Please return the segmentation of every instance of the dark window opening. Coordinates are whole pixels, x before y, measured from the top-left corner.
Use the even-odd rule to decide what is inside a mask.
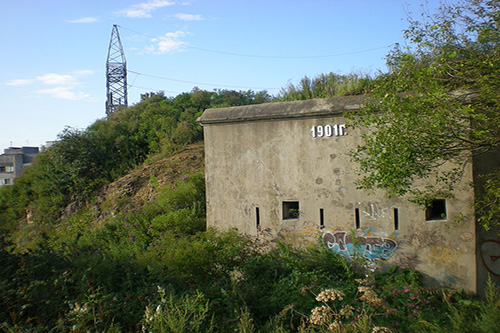
[[[398,208],[394,208],[394,230],[399,230],[399,215]]]
[[[260,212],[259,207],[256,207],[255,211],[256,215],[256,226],[259,231],[260,229]]]
[[[446,200],[442,199],[436,199],[431,202],[431,203],[426,209],[426,221],[437,220],[446,220],[447,216],[446,207]]]
[[[286,202],[283,202],[283,220],[293,219],[297,219],[299,216],[299,202],[297,201],[290,201]]]
[[[356,208],[355,211],[355,227],[356,229],[360,229],[360,219],[359,208]]]
[[[324,228],[324,209],[320,209],[320,228]]]

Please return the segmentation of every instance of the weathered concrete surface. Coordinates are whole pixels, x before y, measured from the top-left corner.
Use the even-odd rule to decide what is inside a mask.
[[[358,253],[374,266],[384,263],[415,268],[423,273],[429,285],[450,285],[476,292],[476,232],[473,207],[474,194],[469,184],[472,180],[472,166],[467,168],[463,182],[457,187],[456,199],[446,200],[447,216],[444,220],[426,221],[425,210],[400,198],[387,198],[383,191],[366,192],[356,189],[357,166],[351,159],[352,152],[361,141],[361,128],[346,128],[343,133],[338,129],[347,122],[342,113],[359,109],[367,99],[361,96],[329,99],[267,104],[251,106],[207,110],[199,120],[204,127],[206,163],[207,211],[208,225],[223,229],[235,228],[252,235],[266,234],[300,243],[312,242],[322,235],[326,246],[336,253],[348,256]],[[299,202],[299,216],[295,219],[283,219],[283,202]],[[353,232],[357,239],[355,243],[347,235]]]
[[[258,120],[266,120],[290,118],[317,117],[326,116],[331,116],[333,112],[341,115],[346,112],[359,110],[369,99],[364,96],[349,96],[347,97],[337,97],[325,99],[314,99],[302,101],[271,103],[233,107],[210,109],[206,110],[198,120],[201,124],[207,124],[236,122]],[[332,110],[332,104],[336,106]]]

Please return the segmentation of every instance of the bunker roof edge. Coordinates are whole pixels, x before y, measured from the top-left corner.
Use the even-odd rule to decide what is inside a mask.
[[[282,102],[273,102],[269,103],[230,107],[208,109],[196,120],[203,125],[206,124],[227,123],[248,121],[269,120],[275,120],[295,118],[318,117],[324,116],[341,115],[346,112],[350,112],[360,110],[366,103],[370,101],[369,97],[365,95],[355,95],[353,96],[347,96],[318,99],[303,100]]]

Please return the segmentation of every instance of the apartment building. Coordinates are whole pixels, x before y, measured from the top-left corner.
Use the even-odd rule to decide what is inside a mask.
[[[39,147],[11,147],[4,150],[4,154],[0,155],[0,186],[8,185],[12,185],[14,183],[14,179],[19,176],[24,168],[32,164],[34,159],[39,152]]]

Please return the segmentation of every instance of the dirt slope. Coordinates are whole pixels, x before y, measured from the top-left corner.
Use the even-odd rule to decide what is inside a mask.
[[[182,152],[155,162],[147,162],[133,170],[132,172],[108,185],[101,191],[96,199],[96,203],[93,208],[95,217],[99,220],[103,219],[110,214],[113,215],[126,205],[131,206],[141,206],[156,195],[156,189],[164,186],[168,184],[173,184],[183,176],[203,171],[204,167],[203,142],[188,145]]]

